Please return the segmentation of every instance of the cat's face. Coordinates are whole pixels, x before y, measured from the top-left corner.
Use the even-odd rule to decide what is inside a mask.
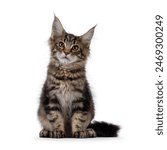
[[[61,65],[66,65],[71,64],[77,62],[86,60],[86,59],[89,54],[89,48],[91,40],[93,36],[94,30],[95,27],[92,28],[87,32],[81,36],[76,36],[72,34],[68,34],[64,29],[61,23],[57,17],[55,17],[53,23],[52,30],[52,34],[49,40],[49,42],[51,50],[52,57],[57,59]]]
[[[64,33],[64,35],[56,39],[55,46],[54,50],[52,51],[54,52],[53,55],[58,59],[60,63],[64,65],[80,61],[84,59],[85,59],[85,57],[83,53],[83,49],[84,49],[82,44],[79,38],[80,37],[77,37],[71,34]]]

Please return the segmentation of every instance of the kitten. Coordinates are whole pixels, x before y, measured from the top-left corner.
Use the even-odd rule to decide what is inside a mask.
[[[38,117],[41,124],[43,128],[40,133],[40,137],[62,138],[63,137],[87,138],[92,137],[116,137],[119,129],[118,125],[109,124],[102,122],[97,122],[91,123],[94,116],[94,105],[91,93],[87,79],[86,80],[85,67],[86,61],[89,55],[91,39],[92,39],[94,33],[95,27],[92,28],[87,32],[81,36],[76,36],[72,34],[67,33],[64,29],[59,19],[55,15],[52,27],[52,31],[51,36],[49,40],[49,44],[51,51],[51,55],[50,62],[48,66],[47,77],[43,87],[42,92],[40,99],[40,103],[38,111]]]

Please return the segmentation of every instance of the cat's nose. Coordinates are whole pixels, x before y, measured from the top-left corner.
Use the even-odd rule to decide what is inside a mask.
[[[64,53],[66,56],[71,53],[69,52],[71,51],[64,51]]]

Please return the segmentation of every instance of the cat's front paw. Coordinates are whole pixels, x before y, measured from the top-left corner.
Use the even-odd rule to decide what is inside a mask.
[[[42,129],[39,134],[39,137],[49,137],[50,135],[50,131],[46,130],[47,129]]]
[[[73,133],[73,137],[76,138],[91,138],[96,137],[96,133],[93,129],[89,128],[90,129],[87,129],[83,131],[77,131]]]
[[[65,136],[65,135],[64,131],[58,130],[54,131],[53,132],[53,136],[51,137],[56,138],[64,138]]]
[[[64,131],[58,130],[53,131],[49,131],[45,129],[42,129],[39,134],[40,137],[47,138],[64,138],[65,136],[65,135]]]

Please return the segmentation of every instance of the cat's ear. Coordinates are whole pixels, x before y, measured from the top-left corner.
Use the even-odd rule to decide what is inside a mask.
[[[87,45],[90,45],[92,37],[93,37],[94,31],[96,26],[93,27],[80,37],[83,43]]]
[[[54,15],[54,20],[52,26],[52,36],[51,34],[52,37],[55,36],[57,37],[62,36],[65,31],[59,19]]]

